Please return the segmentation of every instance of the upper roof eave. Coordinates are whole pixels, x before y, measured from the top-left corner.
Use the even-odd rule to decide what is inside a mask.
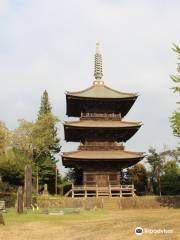
[[[65,92],[66,96],[76,97],[81,98],[103,98],[101,99],[108,98],[120,99],[125,98],[132,98],[136,97],[136,98],[140,95],[137,93],[127,93],[118,91],[111,88],[105,85],[92,85],[92,86],[81,91],[73,92],[67,91]]]

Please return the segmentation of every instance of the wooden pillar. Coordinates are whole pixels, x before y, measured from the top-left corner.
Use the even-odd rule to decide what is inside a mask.
[[[87,180],[87,177],[86,172],[83,172],[83,185],[86,184]]]
[[[25,202],[24,206],[27,208],[31,208],[31,202],[32,186],[32,169],[31,165],[26,165],[25,168],[25,179],[24,183],[25,197]]]
[[[132,196],[134,197],[135,196],[135,192],[134,183],[132,186]]]
[[[102,197],[101,202],[101,208],[104,208],[104,199]]]
[[[122,197],[122,186],[120,184],[120,197]]]
[[[72,182],[72,198],[74,198],[74,184]]]
[[[98,185],[96,183],[96,196],[98,199]]]
[[[85,193],[85,198],[87,198],[87,187],[85,183],[84,187]]]
[[[17,194],[17,213],[23,213],[23,190],[21,185],[18,189]]]
[[[111,186],[109,183],[109,196],[112,197]]]

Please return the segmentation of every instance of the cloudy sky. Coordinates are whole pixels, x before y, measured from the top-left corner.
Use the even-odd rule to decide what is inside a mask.
[[[0,0],[0,120],[4,121],[11,130],[18,126],[17,119],[35,120],[40,102],[40,97],[44,89],[48,91],[53,108],[53,112],[60,118],[62,122],[66,119],[65,114],[65,97],[64,93],[67,89],[71,91],[81,90],[92,85],[93,77],[95,43],[100,41],[103,58],[103,71],[105,84],[120,91],[136,92],[141,95],[127,116],[125,120],[136,121],[141,121],[145,124],[140,130],[126,145],[128,150],[146,151],[151,144],[159,149],[165,144],[173,148],[177,145],[177,140],[172,134],[169,121],[169,117],[176,108],[177,97],[171,92],[172,83],[168,75],[176,72],[176,56],[171,49],[173,43],[180,44],[180,1],[170,0],[133,1],[125,0],[69,0]],[[75,145],[63,143],[63,150],[73,149]]]

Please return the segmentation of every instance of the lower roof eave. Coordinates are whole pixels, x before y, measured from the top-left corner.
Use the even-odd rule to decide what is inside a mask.
[[[117,159],[110,158],[112,159],[97,158],[96,159],[94,158],[76,158],[66,157],[62,157],[62,161],[64,162],[73,161],[83,161],[81,162],[89,161],[87,162],[91,161],[98,162],[98,161],[105,162],[113,161],[120,162],[126,161],[131,162],[138,160],[140,161],[141,160],[145,157],[144,156],[137,158],[133,158],[119,159],[115,158]]]
[[[87,170],[88,169],[93,169],[101,170],[110,169],[114,170],[127,168],[132,166],[136,164],[144,158],[135,159],[131,159],[131,161],[127,161],[127,159],[122,161],[123,160],[118,161],[117,160],[112,160],[108,161],[108,160],[103,161],[99,159],[94,161],[95,160],[88,160],[82,161],[82,159],[78,160],[79,159],[69,159],[65,158],[67,159],[63,159],[63,165],[68,168],[75,168]]]
[[[145,156],[144,152],[134,152],[122,150],[113,151],[115,150],[102,151],[104,150],[98,151],[86,151],[76,150],[78,151],[65,152],[62,154],[62,158],[65,159],[84,160],[108,160],[112,159],[113,160],[117,160],[121,161],[124,160],[141,159],[145,157]]]

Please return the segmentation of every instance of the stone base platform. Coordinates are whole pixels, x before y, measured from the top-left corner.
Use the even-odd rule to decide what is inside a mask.
[[[48,195],[49,196],[40,196],[36,199],[38,207],[43,208],[81,208],[85,209],[104,208],[110,210],[132,209],[149,208],[170,207],[175,208],[179,208],[180,206],[180,196],[160,196],[162,197],[155,196],[144,196],[138,197],[140,196],[130,197],[97,197],[99,198],[93,197],[84,198],[82,197],[76,198],[72,198],[56,196],[52,196]]]

